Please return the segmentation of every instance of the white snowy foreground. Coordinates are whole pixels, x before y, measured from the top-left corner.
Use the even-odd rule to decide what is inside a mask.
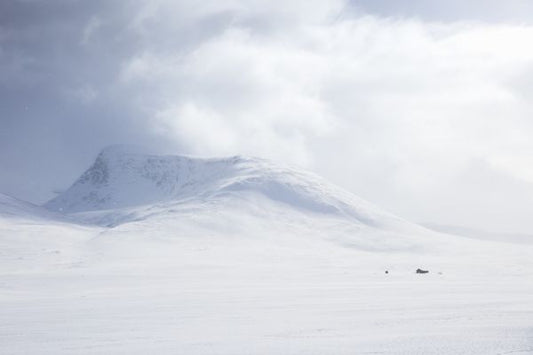
[[[105,150],[93,165],[70,189],[46,205],[48,211],[0,194],[0,354],[533,354],[533,245],[477,240],[438,234],[392,216],[313,175],[254,159],[191,160],[186,158],[145,156],[113,148]],[[429,269],[429,274],[414,274],[417,268]]]

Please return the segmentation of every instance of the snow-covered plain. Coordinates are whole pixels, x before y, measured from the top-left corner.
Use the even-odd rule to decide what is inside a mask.
[[[395,217],[309,173],[257,159],[237,157],[226,159],[199,160],[180,157],[155,157],[113,148],[105,149],[90,168],[72,187],[46,205],[47,210],[0,194],[0,354],[435,354],[533,354],[533,245],[478,240],[436,233]],[[414,274],[418,267],[431,270],[428,274]]]

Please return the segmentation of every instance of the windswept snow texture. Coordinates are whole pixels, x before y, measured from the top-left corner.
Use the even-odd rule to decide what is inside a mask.
[[[70,189],[47,204],[48,211],[0,194],[0,354],[176,354],[199,355],[283,354],[338,355],[367,354],[533,354],[533,245],[479,240],[435,233],[390,215],[313,175],[263,160],[239,157],[207,160],[150,156],[115,147],[103,150],[94,164]],[[427,275],[414,274],[417,268],[430,270]],[[58,212],[68,213],[68,217],[56,218]]]

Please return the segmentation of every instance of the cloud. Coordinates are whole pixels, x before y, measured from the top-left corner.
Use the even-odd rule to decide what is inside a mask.
[[[419,18],[429,21],[442,21],[446,22],[471,21],[479,21],[497,23],[531,23],[533,11],[533,3],[527,0],[508,0],[504,2],[499,0],[471,0],[467,1],[459,0],[449,0],[447,1],[433,0],[353,0],[351,2],[356,6],[368,12],[374,13],[380,16],[388,16],[408,18]]]
[[[513,216],[523,216],[518,210],[530,202],[528,195],[500,194],[495,210],[507,212],[501,223],[484,212],[491,185],[476,190],[462,176],[499,177],[493,188],[516,190],[533,182],[532,160],[530,85],[526,79],[532,71],[533,51],[528,43],[533,34],[532,25],[460,21],[434,22],[420,18],[386,17],[361,13],[369,4],[338,1],[201,1],[131,1],[127,5],[111,2],[51,1],[49,5],[12,2],[7,7],[16,16],[0,29],[0,92],[3,96],[2,126],[9,132],[1,143],[0,161],[12,171],[0,177],[0,186],[23,197],[42,199],[52,190],[73,180],[103,145],[116,142],[144,144],[158,150],[197,155],[258,155],[307,167],[372,201],[412,220],[445,223],[468,223],[457,214],[462,209],[473,227],[489,223],[491,228],[512,228]],[[47,190],[39,192],[36,184],[20,184],[21,177],[39,173]],[[516,217],[515,227],[523,231],[532,227],[523,217]],[[432,206],[451,206],[463,200],[462,208],[448,211]],[[61,9],[61,15],[48,15],[47,7]],[[50,171],[37,162],[46,158]]]

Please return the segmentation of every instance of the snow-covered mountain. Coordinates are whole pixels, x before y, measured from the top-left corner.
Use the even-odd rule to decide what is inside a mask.
[[[235,205],[236,200],[243,206],[243,213],[252,208],[246,204],[263,205],[265,209],[271,209],[273,205],[291,212],[344,219],[356,224],[377,228],[419,228],[390,214],[313,174],[295,168],[277,165],[264,159],[237,156],[217,159],[201,159],[178,156],[161,156],[142,154],[129,147],[113,146],[104,149],[97,157],[93,165],[66,191],[44,205],[49,210],[67,213],[88,213],[88,215],[105,216],[123,214],[120,219],[109,223],[118,224],[138,219],[140,210],[150,208],[151,213],[157,208],[161,212],[167,211],[169,206],[206,205],[224,200],[226,205]]]

